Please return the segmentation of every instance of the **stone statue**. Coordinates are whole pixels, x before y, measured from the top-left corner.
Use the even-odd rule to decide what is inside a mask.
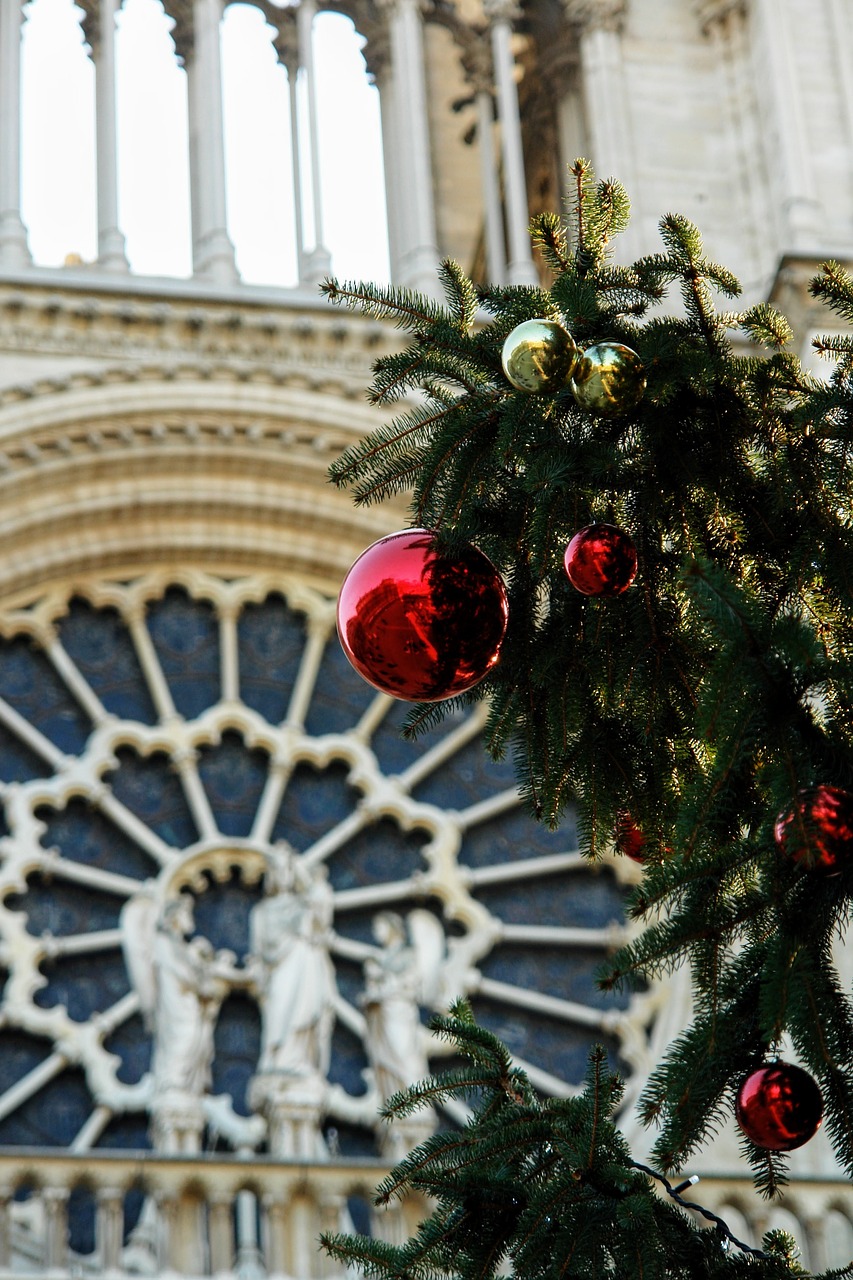
[[[205,1119],[204,1100],[210,1089],[216,1018],[234,972],[234,956],[228,952],[215,952],[207,938],[190,938],[194,928],[192,897],[185,893],[167,901],[162,908],[154,895],[141,893],[128,901],[122,911],[123,948],[129,976],[138,995],[143,1018],[153,1037],[150,1110],[155,1148],[170,1151],[199,1151]]]
[[[367,1027],[366,1041],[371,1069],[381,1106],[396,1093],[429,1074],[424,1031],[420,1016],[420,1005],[434,1005],[435,994],[441,987],[441,972],[445,954],[444,930],[436,917],[426,910],[418,909],[409,913],[405,922],[398,913],[382,912],[375,918],[373,930],[380,949],[365,961],[365,990],[362,999]],[[429,1113],[417,1114],[395,1122],[381,1138],[385,1153],[395,1158],[430,1134],[435,1126]]]
[[[256,975],[262,1018],[261,1053],[258,1074],[276,1073],[298,1079],[325,1079],[329,1066],[336,988],[334,968],[328,950],[334,905],[325,866],[305,873],[289,849],[269,865],[265,878],[265,896],[252,910],[250,921],[250,949]]]
[[[249,1095],[250,1104],[267,1119],[269,1152],[281,1158],[323,1159],[329,1156],[321,1135],[321,1121],[328,1089],[327,1076],[330,1060],[336,990],[335,972],[329,953],[334,902],[325,867],[302,868],[291,848],[281,844],[274,859],[270,859],[264,882],[265,895],[250,913],[250,968],[262,1015],[260,1061]]]
[[[120,916],[123,949],[129,978],[139,998],[143,1019],[154,1041],[146,1098],[154,1150],[171,1154],[195,1154],[201,1150],[205,1127],[222,1134],[237,1148],[254,1148],[265,1138],[266,1125],[261,1117],[237,1115],[230,1095],[211,1096],[215,1025],[223,999],[233,984],[245,985],[245,976],[238,969],[232,951],[215,951],[207,938],[191,936],[194,929],[193,897],[185,892],[163,903],[151,885],[127,900]],[[122,1254],[122,1265],[129,1273],[159,1275],[158,1255],[162,1246],[160,1214],[153,1196],[145,1199],[139,1220]],[[204,1257],[205,1229],[201,1216],[191,1214],[184,1223],[184,1246],[195,1259]]]

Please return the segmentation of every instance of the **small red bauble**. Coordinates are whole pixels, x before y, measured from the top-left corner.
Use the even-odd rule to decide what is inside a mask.
[[[624,814],[619,817],[616,828],[615,837],[615,845],[617,852],[638,863],[645,863],[647,857],[646,842],[645,836],[630,815]]]
[[[741,1130],[757,1147],[768,1150],[786,1151],[796,1149],[811,1139],[822,1123],[823,1101],[819,1087],[809,1073],[794,1065],[778,1061],[753,1070],[740,1085],[736,1101],[736,1119]]]
[[[344,652],[355,669],[375,688],[405,701],[439,701],[460,693],[477,684],[497,661],[508,618],[507,594],[500,575],[487,557],[471,544],[451,557],[436,550],[434,533],[424,529],[409,529],[386,536],[367,548],[349,570],[340,592],[337,610],[338,633]]]
[[[853,795],[837,787],[821,785],[801,792],[792,807],[778,816],[774,830],[775,839],[779,848],[795,861],[830,872],[837,871],[853,856]]]
[[[633,582],[637,569],[637,550],[631,538],[616,526],[602,523],[588,526],[576,533],[569,543],[564,556],[565,569],[571,583],[581,593],[590,596],[612,596],[622,594]]]

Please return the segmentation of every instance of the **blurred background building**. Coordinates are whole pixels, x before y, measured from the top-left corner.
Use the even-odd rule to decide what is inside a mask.
[[[540,279],[526,233],[530,213],[572,204],[568,165],[580,154],[628,186],[636,216],[616,253],[624,259],[658,248],[657,218],[676,209],[701,224],[709,252],[741,276],[747,302],[770,298],[788,312],[807,361],[811,336],[833,326],[811,304],[806,283],[825,257],[853,261],[853,10],[847,0],[358,0],[224,6],[223,0],[48,0],[0,0],[0,967],[0,1274],[330,1277],[335,1270],[315,1246],[319,1229],[355,1228],[397,1237],[417,1221],[417,1203],[376,1218],[368,1202],[384,1164],[459,1111],[389,1129],[375,1118],[383,1097],[442,1061],[422,1020],[463,993],[547,1093],[576,1089],[593,1039],[605,1042],[629,1081],[625,1125],[639,1154],[649,1142],[631,1119],[630,1100],[689,1010],[683,982],[618,999],[600,995],[595,970],[623,934],[621,898],[636,869],[620,858],[593,872],[579,858],[572,826],[541,831],[521,810],[509,767],[483,758],[477,716],[458,716],[414,745],[400,738],[401,707],[363,685],[344,661],[334,634],[334,597],[343,574],[364,545],[405,522],[403,510],[357,510],[325,481],[328,462],[380,419],[364,398],[371,360],[396,342],[394,330],[327,308],[316,285],[329,269],[376,275],[434,294],[437,262],[451,255],[479,280],[523,284]],[[822,1135],[795,1157],[797,1179],[780,1208],[757,1203],[729,1130],[684,1173],[703,1173],[696,1197],[752,1243],[770,1224],[793,1228],[814,1270],[853,1256],[853,1202]],[[157,167],[131,145],[121,74],[144,56],[130,14],[152,28],[157,58],[143,74],[135,119],[154,121],[169,96]],[[58,70],[36,76],[39,22],[70,27],[88,127],[62,132],[81,106]],[[231,216],[248,190],[286,193],[268,281],[252,256],[261,232]],[[355,77],[377,125],[363,128],[353,177],[329,162],[330,127],[349,119],[348,76]],[[253,93],[254,67],[276,78],[281,109],[236,136],[228,114]],[[252,25],[255,52],[234,67],[229,45],[238,20]],[[131,185],[138,176],[165,193],[140,217]],[[349,70],[324,66],[335,31],[351,51]],[[353,235],[375,246],[367,270],[349,269]],[[33,121],[38,113],[71,167],[48,157]],[[171,217],[157,256],[143,236],[162,211]],[[43,248],[46,225],[68,236],[61,258]],[[350,249],[338,248],[334,227],[349,227]]]

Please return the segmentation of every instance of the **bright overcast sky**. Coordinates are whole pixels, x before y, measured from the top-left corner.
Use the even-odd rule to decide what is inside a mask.
[[[22,187],[23,214],[35,260],[42,265],[60,265],[70,252],[89,260],[96,256],[94,71],[85,50],[73,0],[32,0],[24,28]],[[145,274],[188,275],[190,268],[186,79],[176,62],[160,0],[125,0],[117,33],[120,215],[132,269]],[[287,78],[276,60],[260,10],[242,3],[229,6],[222,27],[229,227],[241,273],[246,281],[287,285],[296,281]],[[333,269],[341,276],[386,280],[388,271],[377,91],[367,84],[359,38],[346,18],[324,12],[315,24],[315,54],[323,176],[325,240],[333,255]],[[306,248],[312,247],[310,200],[306,207]]]

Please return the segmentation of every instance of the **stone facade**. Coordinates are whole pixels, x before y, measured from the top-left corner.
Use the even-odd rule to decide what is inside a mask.
[[[579,1082],[588,1041],[604,1037],[627,1070],[629,1098],[687,1016],[688,994],[678,982],[623,1004],[602,1003],[590,979],[599,958],[621,938],[620,897],[636,869],[619,858],[593,876],[578,857],[570,824],[552,838],[525,820],[508,769],[488,766],[476,746],[478,717],[460,718],[416,749],[399,739],[399,708],[358,685],[334,643],[334,592],[363,546],[406,521],[404,507],[357,509],[325,481],[329,461],[381,419],[363,398],[371,361],[398,341],[393,329],[326,308],[312,283],[329,258],[319,215],[300,246],[301,286],[289,292],[239,282],[226,222],[218,93],[218,0],[167,2],[193,105],[194,278],[150,281],[128,274],[117,220],[111,0],[83,5],[97,73],[101,261],[54,271],[30,262],[20,215],[16,144],[18,0],[0,0],[0,794],[5,812],[0,873],[0,957],[5,973],[0,1052],[0,1269],[19,1273],[327,1276],[314,1244],[318,1229],[368,1225],[367,1197],[386,1161],[430,1130],[431,1120],[391,1137],[374,1119],[392,1078],[419,1075],[433,1050],[415,1015],[465,992],[547,1091],[570,1092]],[[565,199],[567,165],[580,153],[630,188],[636,216],[619,254],[655,251],[659,214],[675,208],[701,224],[710,253],[741,274],[748,302],[771,297],[791,313],[802,349],[821,324],[805,287],[822,256],[853,259],[853,12],[843,0],[545,0],[526,4],[339,0],[367,39],[366,60],[381,97],[394,280],[433,292],[439,256],[455,256],[478,277],[519,284],[538,278],[524,230],[529,212]],[[798,1183],[782,1211],[756,1204],[728,1131],[697,1161],[703,1202],[751,1240],[769,1225],[794,1225],[814,1268],[845,1261],[853,1249],[853,1204],[822,1136],[797,1156]],[[258,0],[285,66],[309,72],[309,0],[295,11]],[[411,1228],[417,1204],[370,1224],[391,1237]],[[309,93],[304,173],[320,162]],[[624,1117],[639,1152],[647,1139]],[[298,1009],[281,991],[305,994]]]

